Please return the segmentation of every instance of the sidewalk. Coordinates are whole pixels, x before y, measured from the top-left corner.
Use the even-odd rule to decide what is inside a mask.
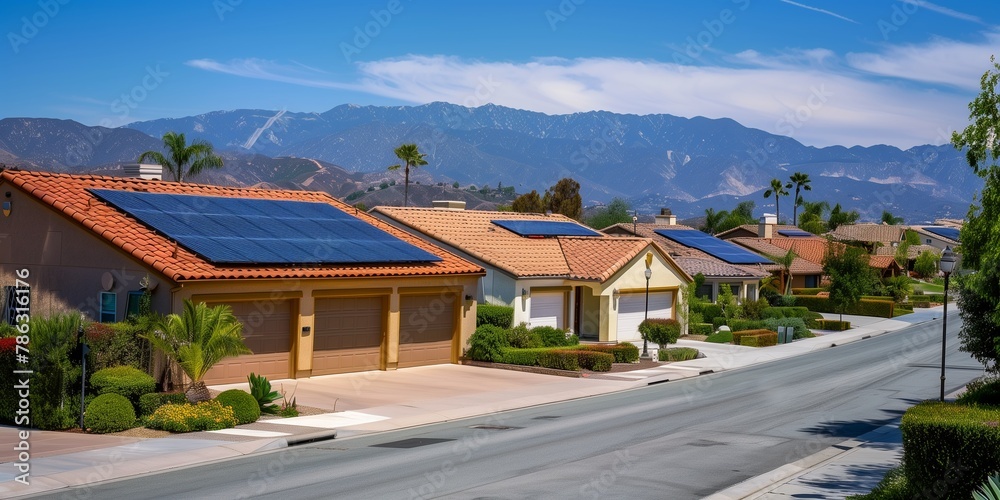
[[[30,431],[30,487],[13,480],[20,473],[15,469],[13,451],[19,440],[16,428],[0,426],[0,497],[9,498],[223,459],[284,447],[301,441],[381,432],[610,393],[768,362],[867,338],[941,316],[940,306],[891,320],[844,315],[844,319],[859,327],[845,332],[830,332],[814,338],[762,349],[683,340],[677,345],[697,347],[706,357],[649,369],[584,378],[570,378],[460,365],[438,365],[390,371],[376,371],[272,382],[276,390],[283,388],[290,398],[293,394],[300,405],[323,409],[329,413],[284,419],[269,419],[223,431],[203,432],[147,439],[60,432]],[[212,387],[213,389],[246,388],[246,383]],[[870,456],[862,454],[857,459],[866,461]],[[885,460],[872,454],[871,460]]]

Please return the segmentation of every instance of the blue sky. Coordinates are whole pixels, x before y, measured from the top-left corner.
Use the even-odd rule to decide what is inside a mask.
[[[948,131],[967,125],[967,103],[978,93],[979,79],[1000,47],[1000,5],[996,2],[921,1],[731,0],[672,2],[577,0],[481,2],[414,0],[367,0],[350,2],[227,0],[156,2],[40,0],[1,2],[5,46],[0,49],[4,78],[0,117],[45,117],[71,119],[90,125],[119,126],[134,121],[243,108],[321,112],[341,104],[410,105],[441,101],[473,106],[490,103],[554,114],[599,110],[638,114],[667,113],[682,116],[730,117],[746,125],[818,146],[891,144],[901,147],[948,141]]]

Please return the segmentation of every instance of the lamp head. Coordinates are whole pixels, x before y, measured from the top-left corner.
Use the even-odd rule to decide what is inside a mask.
[[[955,266],[957,259],[955,255],[951,250],[950,247],[946,247],[939,264],[941,271],[947,275],[954,271]]]

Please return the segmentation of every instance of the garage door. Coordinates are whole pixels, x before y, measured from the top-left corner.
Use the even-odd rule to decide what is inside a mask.
[[[645,293],[636,293],[632,294],[622,294],[618,300],[617,340],[635,340],[641,338],[637,328],[642,321],[646,312]],[[672,292],[649,293],[648,318],[673,318],[671,307],[673,299]]]
[[[455,324],[455,308],[456,298],[436,294],[432,295],[405,295],[400,297],[400,341],[398,357],[398,368],[449,363],[453,362],[454,340],[456,331]]]
[[[532,327],[543,326],[547,326],[564,329],[564,313],[565,309],[564,304],[564,293],[560,292],[550,293],[544,293],[532,292],[530,299],[530,308],[529,325]]]
[[[385,313],[383,297],[359,297],[357,298],[338,298],[316,299],[315,304],[315,328],[313,350],[313,375],[318,375],[375,370],[380,369],[381,351]]]
[[[250,372],[265,376],[270,380],[289,378],[290,368],[290,353],[292,336],[291,315],[292,308],[290,300],[279,300],[273,301],[263,300],[228,303],[237,319],[243,324],[243,334],[246,346],[252,350],[253,354],[222,359],[206,376],[205,381],[209,384],[223,384],[245,382]],[[219,305],[211,302],[210,306]]]

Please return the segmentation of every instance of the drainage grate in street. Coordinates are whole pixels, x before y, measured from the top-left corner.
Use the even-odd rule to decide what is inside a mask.
[[[534,417],[533,420],[548,420],[557,419],[561,417],[559,416],[537,416],[539,417]]]
[[[520,429],[520,427],[516,427],[499,425],[475,425],[469,427],[472,429],[495,430],[503,430]]]
[[[725,443],[708,440],[702,439],[688,443],[686,443],[690,446],[703,447],[709,447],[713,446],[724,445]]]
[[[453,439],[427,438],[411,438],[398,441],[391,442],[373,445],[370,447],[377,447],[403,449],[413,448],[447,442],[455,440]]]

